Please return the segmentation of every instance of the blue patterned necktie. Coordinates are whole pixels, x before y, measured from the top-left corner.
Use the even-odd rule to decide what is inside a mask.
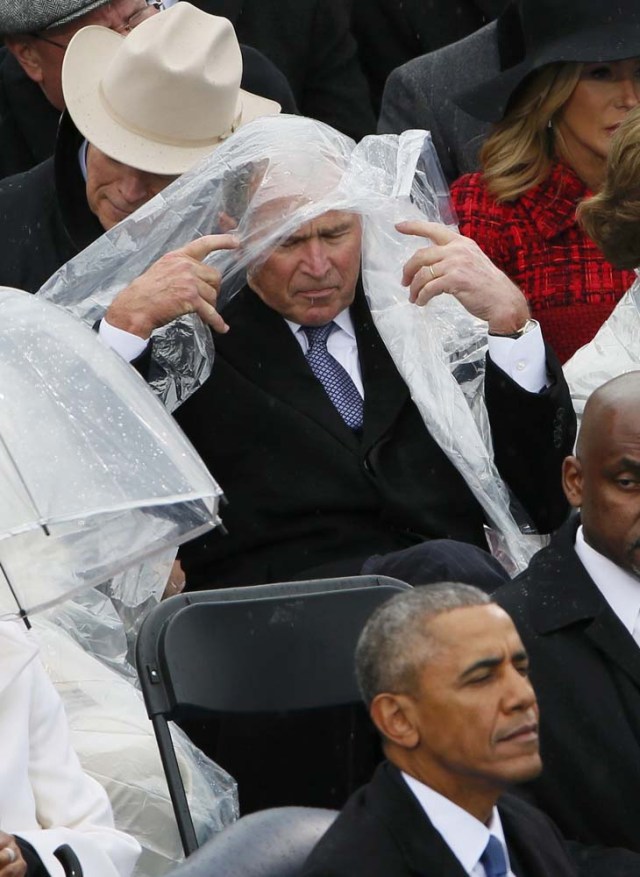
[[[505,853],[502,844],[498,838],[493,835],[490,835],[486,848],[480,859],[481,864],[483,865],[486,873],[486,877],[506,877],[507,873],[507,866]]]
[[[327,340],[336,325],[333,321],[323,326],[315,327],[302,327],[309,343],[309,348],[306,354],[306,358],[313,373],[323,386],[331,401],[347,425],[354,430],[361,428],[363,419],[363,400],[348,372],[343,367],[327,350]]]

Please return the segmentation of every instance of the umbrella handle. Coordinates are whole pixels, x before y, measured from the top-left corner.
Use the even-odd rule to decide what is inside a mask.
[[[77,856],[71,847],[67,844],[62,844],[54,851],[54,855],[60,862],[65,872],[66,877],[83,877],[83,870],[80,862]]]

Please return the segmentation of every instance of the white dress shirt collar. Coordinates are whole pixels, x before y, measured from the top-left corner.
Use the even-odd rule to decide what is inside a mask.
[[[508,874],[511,874],[504,834],[497,808],[493,808],[491,818],[488,827],[458,805],[406,773],[400,772],[403,778],[415,796],[430,821],[443,838],[468,875],[480,873],[485,870],[479,864],[480,858],[484,852],[491,833],[501,841],[507,860]],[[479,867],[481,871],[475,870]]]
[[[355,332],[352,319],[350,313],[349,308],[346,308],[333,319],[334,324],[335,323],[355,341]],[[304,328],[299,324],[291,321],[285,318],[285,321],[293,333],[298,337],[298,333]],[[301,337],[306,339],[306,337],[302,331],[301,333]]]
[[[612,561],[598,552],[585,541],[581,525],[576,532],[575,549],[581,562],[612,610],[627,630],[633,636],[640,612],[640,580],[620,567]]]
[[[364,388],[358,351],[357,341],[350,312],[347,307],[335,317],[334,322],[337,327],[329,336],[327,340],[327,350],[345,370],[350,377],[359,393],[364,399]],[[309,347],[309,340],[301,325],[285,319],[285,321],[293,333],[304,354],[307,354]]]

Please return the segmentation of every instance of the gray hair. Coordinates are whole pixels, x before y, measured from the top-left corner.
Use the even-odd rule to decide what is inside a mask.
[[[399,593],[377,609],[368,620],[359,638],[355,654],[357,679],[363,699],[368,706],[376,695],[382,692],[400,693],[413,691],[415,685],[417,672],[435,651],[437,644],[429,629],[429,621],[440,614],[459,608],[478,606],[493,602],[487,594],[475,587],[460,583],[444,582]]]

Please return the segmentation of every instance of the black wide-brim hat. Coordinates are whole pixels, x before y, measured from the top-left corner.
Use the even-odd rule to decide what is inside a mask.
[[[0,34],[7,35],[36,32],[68,23],[106,4],[110,0],[0,0]]]
[[[622,60],[640,55],[640,0],[513,0],[496,22],[500,70],[473,87],[454,97],[454,102],[467,113],[484,121],[497,122],[503,118],[513,93],[530,73],[552,62],[601,62]]]

